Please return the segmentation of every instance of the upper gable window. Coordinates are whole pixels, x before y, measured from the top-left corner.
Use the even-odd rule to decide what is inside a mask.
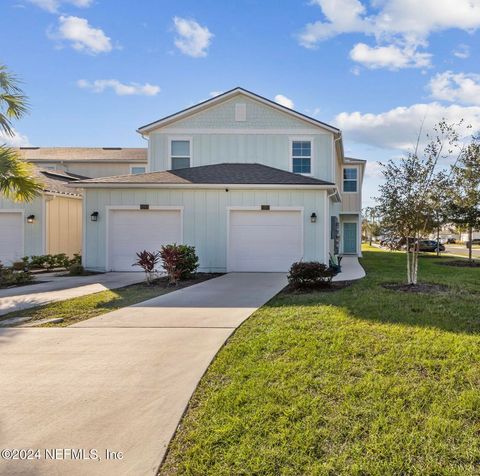
[[[292,172],[302,174],[311,174],[311,170],[312,150],[311,141],[298,141],[294,140],[292,143],[291,158],[292,156]]]
[[[343,168],[343,192],[357,192],[358,190],[357,181],[358,183],[358,168]]]
[[[191,140],[172,140],[170,153],[171,159],[171,169],[174,170],[184,168],[189,168],[191,161]]]
[[[130,166],[130,173],[133,174],[142,174],[146,172],[146,167],[142,166]]]

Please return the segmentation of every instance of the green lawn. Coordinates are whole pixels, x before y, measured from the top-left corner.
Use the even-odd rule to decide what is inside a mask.
[[[368,273],[366,278],[338,292],[277,296],[242,325],[218,355],[202,380],[170,448],[160,474],[217,475],[479,475],[480,468],[480,269],[458,268],[438,265],[443,259],[423,256],[420,262],[420,281],[450,285],[450,291],[434,295],[402,293],[382,288],[380,283],[404,280],[404,254],[370,249],[362,261]]]
[[[14,317],[31,316],[33,320],[40,320],[58,318],[62,318],[64,322],[53,324],[43,324],[43,327],[63,327],[124,307],[128,306],[198,283],[216,276],[215,274],[198,273],[197,277],[180,282],[177,287],[168,286],[166,278],[162,278],[157,284],[148,286],[144,283],[140,283],[113,290],[104,291],[84,296],[13,312],[0,316],[0,321]]]

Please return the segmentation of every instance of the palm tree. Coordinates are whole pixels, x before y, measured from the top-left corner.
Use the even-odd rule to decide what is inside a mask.
[[[8,199],[15,201],[23,201],[27,202],[33,200],[42,190],[41,184],[35,179],[32,165],[22,160],[14,150],[4,145],[0,145],[0,192]],[[11,121],[14,119],[19,119],[28,112],[28,106],[27,99],[23,92],[18,85],[19,81],[15,75],[8,71],[6,66],[0,64],[0,131],[9,136],[14,136],[14,132]]]

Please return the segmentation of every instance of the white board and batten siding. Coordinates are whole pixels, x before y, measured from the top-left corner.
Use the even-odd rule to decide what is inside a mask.
[[[329,226],[327,192],[314,190],[256,189],[248,190],[200,189],[131,189],[127,190],[92,189],[85,192],[85,218],[86,248],[84,252],[84,264],[88,269],[101,271],[111,268],[109,262],[112,251],[105,248],[129,247],[129,256],[144,249],[155,251],[166,242],[180,242],[195,246],[200,262],[200,271],[211,272],[224,272],[232,269],[231,261],[235,270],[246,269],[245,265],[234,264],[239,251],[251,263],[264,255],[262,270],[286,270],[287,261],[301,259],[328,262],[329,245],[325,228]],[[129,218],[141,216],[140,204],[148,204],[154,215],[154,209],[182,209],[180,224],[172,220],[168,224],[157,218],[148,219],[147,225],[141,217],[139,224],[128,219],[128,224],[121,224],[126,216],[121,219],[119,225],[110,225],[115,209],[135,210]],[[236,215],[234,210],[261,211],[261,205],[269,205],[271,209],[263,212],[262,220],[266,225],[257,227],[256,238],[249,241],[257,247],[249,253],[244,244],[240,244],[238,236],[257,223],[259,215],[254,214]],[[115,236],[125,233],[124,245],[112,244],[111,235]],[[117,258],[124,259],[122,267],[132,270],[130,258]],[[93,211],[99,211],[98,221],[92,222],[89,218]],[[314,211],[317,216],[316,223],[311,223],[310,216]],[[287,253],[284,262],[278,255],[282,253]],[[179,226],[182,230],[181,240],[178,235]],[[277,242],[279,232],[284,236]],[[267,261],[276,262],[274,268]],[[231,225],[236,228],[232,233]]]
[[[227,270],[231,272],[284,272],[288,271],[292,263],[301,260],[303,256],[303,209],[284,209],[274,208],[270,210],[232,208],[228,210],[227,261]]]
[[[137,258],[136,253],[144,250],[151,251],[158,251],[163,244],[182,243],[182,208],[173,208],[167,207],[163,208],[153,207],[142,211],[136,207],[111,207],[106,210],[108,215],[107,246],[106,253],[108,260],[105,268],[110,271],[141,271],[141,268],[132,267]]]

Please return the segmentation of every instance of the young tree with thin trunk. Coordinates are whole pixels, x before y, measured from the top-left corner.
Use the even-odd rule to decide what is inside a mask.
[[[457,127],[461,124],[449,124],[442,120],[433,128],[433,136],[427,135],[427,142],[422,152],[419,145],[422,138],[422,129],[419,133],[415,150],[405,157],[396,160],[392,159],[382,166],[382,174],[386,182],[379,187],[380,195],[377,199],[378,203],[378,210],[382,218],[382,225],[388,235],[395,237],[406,244],[407,270],[407,283],[416,286],[418,278],[419,241],[434,229],[435,223],[435,212],[444,205],[444,193],[442,189],[446,187],[447,179],[446,174],[439,169],[439,160],[460,153],[461,147]]]
[[[12,149],[3,144],[0,147],[0,192],[8,199],[15,201],[32,201],[42,190],[42,186],[33,175],[33,167],[28,163],[20,159],[17,153]],[[0,65],[0,131],[6,135],[12,137],[15,135],[12,124],[12,120],[21,118],[27,113],[28,109],[27,99],[20,87],[18,78],[10,72],[4,65]]]
[[[450,194],[450,198],[448,208],[451,220],[456,224],[467,229],[469,238],[469,261],[473,262],[472,245],[473,230],[480,228],[480,134],[473,137],[471,142],[465,147],[457,162],[452,167],[452,178],[453,185]]]

